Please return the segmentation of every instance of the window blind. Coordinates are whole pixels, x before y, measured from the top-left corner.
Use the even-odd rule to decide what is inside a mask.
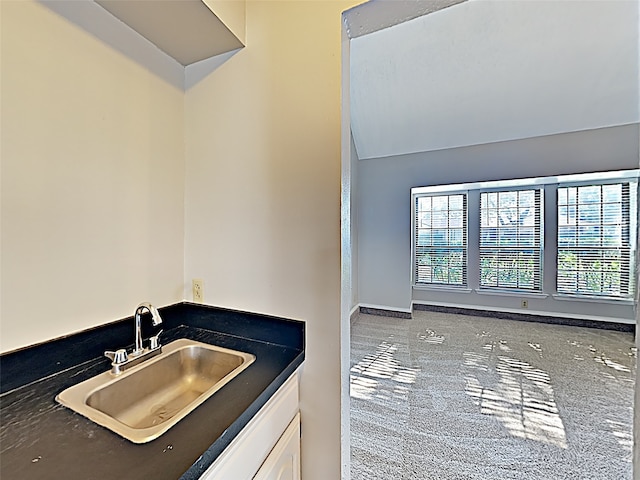
[[[541,228],[542,224],[541,207],[543,194],[541,189],[528,189],[524,190],[506,190],[480,193],[480,234],[479,251],[480,273],[480,288],[516,289],[521,290],[542,291],[542,241]]]
[[[414,206],[414,221],[415,225],[414,234],[414,284],[421,284],[463,286],[467,285],[467,193],[458,193],[447,195],[416,196]]]
[[[557,292],[561,293],[587,296],[632,297],[634,288],[634,274],[632,254],[632,227],[635,227],[636,208],[634,200],[637,194],[637,182],[619,182],[621,183],[583,185],[562,187],[558,188],[557,281]]]

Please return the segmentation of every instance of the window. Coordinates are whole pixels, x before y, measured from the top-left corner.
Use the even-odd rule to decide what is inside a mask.
[[[637,182],[621,182],[621,183],[582,185],[558,188],[558,224],[557,289],[558,293],[591,296],[623,297],[628,298],[633,296],[633,255],[632,242],[636,235],[631,232],[635,230]]]
[[[415,226],[414,253],[414,284],[465,286],[467,281],[467,193],[456,193],[458,194],[419,196],[414,197]]]
[[[511,297],[508,301],[517,306],[518,297],[534,296],[542,309],[552,311],[555,300],[590,301],[615,304],[625,309],[632,304],[637,286],[636,273],[638,219],[638,180],[640,169],[604,172],[419,187],[411,188],[412,215],[411,252],[413,288],[417,298],[440,302],[459,301],[455,296],[470,293]],[[442,287],[453,287],[445,294]]]
[[[541,207],[542,189],[537,189],[484,192],[480,193],[480,240],[479,247],[480,277],[479,284],[480,288],[521,289],[535,291],[540,291],[542,286],[541,252]]]

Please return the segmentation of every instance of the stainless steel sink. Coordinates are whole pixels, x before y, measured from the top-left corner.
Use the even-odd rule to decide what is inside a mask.
[[[135,443],[146,443],[160,436],[255,361],[254,355],[186,339],[180,339],[163,346],[162,353],[116,376],[108,371],[66,389],[55,397],[58,402]]]

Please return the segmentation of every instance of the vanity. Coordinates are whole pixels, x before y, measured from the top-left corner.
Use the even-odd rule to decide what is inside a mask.
[[[167,347],[178,340],[178,345],[213,345],[224,351],[241,352],[251,360],[241,371],[159,436],[143,443],[134,443],[56,401],[56,396],[67,389],[110,371],[113,360],[102,356],[105,351],[133,343],[133,316],[93,329],[0,356],[0,477],[4,479],[49,479],[53,478],[86,479],[141,478],[196,480],[299,478],[300,422],[298,390],[299,370],[304,360],[304,322],[183,302],[159,309],[163,322],[162,344],[167,346],[166,356],[173,351]],[[143,322],[142,333],[146,340],[158,332]]]

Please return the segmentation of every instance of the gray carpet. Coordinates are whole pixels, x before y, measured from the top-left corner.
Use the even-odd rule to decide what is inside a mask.
[[[602,330],[420,311],[415,311],[411,320],[359,314],[351,324],[351,475],[353,480],[411,479],[554,480],[558,479],[621,480],[632,478],[632,420],[635,371],[635,351],[632,334]]]

